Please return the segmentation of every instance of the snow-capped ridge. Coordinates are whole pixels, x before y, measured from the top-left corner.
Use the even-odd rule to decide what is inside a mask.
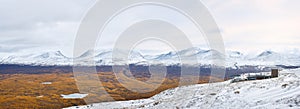
[[[60,51],[56,51],[54,52],[47,52],[40,55],[33,57],[36,58],[41,58],[45,59],[50,58],[69,58],[67,56],[63,55],[64,54]]]
[[[261,53],[256,57],[270,56],[268,55],[276,54],[276,52],[270,51],[265,51]]]
[[[23,64],[46,65],[73,65],[73,59],[77,64],[84,65],[89,65],[91,60],[95,62],[97,66],[98,65],[131,64],[142,64],[140,65],[153,64],[177,65],[184,61],[186,65],[190,63],[201,62],[199,65],[207,64],[208,65],[213,64],[212,61],[217,61],[226,60],[226,67],[236,67],[236,65],[263,65],[267,66],[282,65],[287,65],[300,66],[300,53],[296,53],[300,50],[293,50],[293,52],[284,52],[264,51],[256,55],[250,56],[245,54],[238,51],[226,51],[226,54],[222,54],[221,52],[215,50],[207,49],[202,49],[198,47],[194,47],[186,49],[175,52],[175,51],[164,52],[160,54],[152,54],[142,55],[143,50],[135,51],[130,51],[128,55],[127,50],[116,49],[112,50],[111,49],[101,50],[88,50],[78,57],[72,58],[66,57],[63,53],[59,51],[55,51],[45,52],[38,54],[29,53],[24,55],[18,55],[8,56],[0,60],[1,64]],[[123,59],[115,59],[121,57]]]

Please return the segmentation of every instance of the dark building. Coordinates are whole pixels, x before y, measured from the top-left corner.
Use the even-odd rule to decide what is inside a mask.
[[[279,72],[278,69],[272,69],[271,74],[272,79],[273,78],[278,77]]]

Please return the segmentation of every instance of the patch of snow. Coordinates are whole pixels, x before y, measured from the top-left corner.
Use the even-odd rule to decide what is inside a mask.
[[[43,82],[40,84],[48,85],[52,84],[52,82]]]
[[[65,99],[81,99],[87,96],[89,94],[85,94],[76,93],[67,95],[61,94],[61,96]]]
[[[44,97],[42,94],[41,96],[37,96],[36,98],[40,98]]]

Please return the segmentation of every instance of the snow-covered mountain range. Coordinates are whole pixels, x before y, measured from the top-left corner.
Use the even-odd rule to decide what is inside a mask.
[[[17,55],[2,57],[0,57],[0,64],[18,64],[41,65],[74,65],[73,61],[76,62],[76,65],[91,65],[87,60],[91,60],[97,65],[104,65],[127,64],[132,64],[145,65],[154,64],[175,65],[180,64],[184,58],[184,62],[195,61],[195,58],[189,58],[194,56],[198,58],[198,63],[202,65],[211,65],[213,60],[225,58],[227,68],[228,67],[232,67],[238,65],[238,66],[247,65],[285,65],[300,66],[300,52],[295,52],[291,53],[287,52],[282,53],[271,51],[265,51],[256,55],[250,55],[246,54],[236,51],[227,51],[224,57],[220,52],[213,50],[209,50],[195,47],[176,52],[172,51],[165,53],[158,54],[152,55],[146,54],[148,55],[143,55],[143,51],[132,51],[127,59],[112,59],[113,51],[111,50],[89,50],[84,53],[80,56],[75,58],[70,58],[65,56],[59,51],[50,52],[46,52],[35,54],[30,53],[22,55]],[[119,50],[115,52],[118,55],[123,55],[128,56],[123,50]],[[188,62],[183,64],[189,64]]]
[[[101,108],[106,109],[168,109],[203,109],[268,109],[299,109],[300,105],[300,79],[299,75],[300,73],[300,69],[295,69],[291,70],[285,70],[281,71],[279,77],[270,79],[252,81],[248,81],[232,83],[231,80],[219,83],[201,84],[188,86],[184,86],[164,91],[152,97],[147,99],[124,101],[109,102],[101,103],[91,104],[84,106],[78,106],[68,108],[70,109],[97,109]]]

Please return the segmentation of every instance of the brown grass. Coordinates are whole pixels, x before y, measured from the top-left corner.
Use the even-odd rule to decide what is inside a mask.
[[[59,94],[66,94],[79,93],[72,73],[53,73],[49,74],[4,74],[0,75],[0,109],[13,108],[18,108],[22,109],[33,108],[38,108],[53,109],[81,105],[85,105],[84,99],[63,99]],[[110,94],[109,96],[118,101],[123,100],[129,100],[147,98],[159,93],[164,90],[172,88],[177,87],[179,78],[175,77],[165,78],[161,86],[155,90],[147,93],[143,93],[133,92],[127,89],[120,84],[112,72],[102,72],[98,74],[98,75],[103,85],[105,90]],[[93,98],[93,102],[101,102],[112,101],[108,99],[107,100],[107,96],[102,96],[98,97],[94,92],[87,96]],[[132,81],[125,76],[121,74],[120,76],[128,80],[128,84],[136,85],[136,81]],[[199,83],[204,83],[208,81],[208,77],[202,77]],[[147,80],[147,78],[136,78],[142,81]],[[43,82],[52,82],[52,84],[40,84]],[[150,85],[146,87],[151,87]]]

